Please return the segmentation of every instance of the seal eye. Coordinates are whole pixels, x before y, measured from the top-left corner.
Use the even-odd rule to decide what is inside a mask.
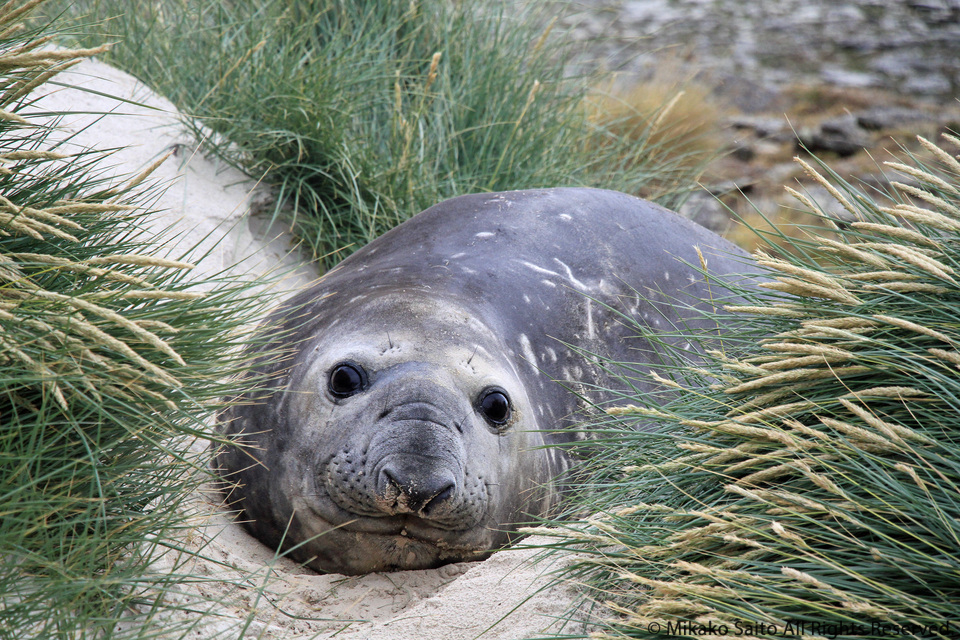
[[[334,396],[342,398],[348,397],[362,391],[365,386],[366,379],[365,374],[362,368],[352,363],[345,362],[337,365],[331,370],[329,377],[328,386],[330,391]]]
[[[498,389],[490,389],[485,392],[479,400],[478,407],[480,411],[488,421],[496,425],[501,425],[507,422],[511,414],[509,399],[503,391]]]

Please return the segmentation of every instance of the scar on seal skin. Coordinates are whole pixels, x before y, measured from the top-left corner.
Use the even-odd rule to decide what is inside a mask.
[[[698,265],[697,247],[708,259],[711,276],[750,272],[747,255],[718,236],[654,204],[616,192],[571,188],[468,195],[445,201],[408,220],[344,260],[313,287],[292,298],[269,316],[262,329],[271,341],[290,347],[282,358],[262,356],[252,373],[259,385],[219,415],[219,430],[242,446],[225,446],[214,460],[219,473],[234,485],[227,497],[247,527],[258,539],[319,571],[349,574],[434,567],[450,562],[482,558],[510,541],[520,524],[547,513],[558,503],[572,461],[562,447],[544,446],[574,442],[585,399],[597,404],[612,399],[596,389],[614,383],[600,367],[592,367],[566,345],[574,345],[607,361],[636,363],[637,370],[657,368],[658,350],[617,315],[621,309],[652,330],[715,331],[689,307],[723,292],[688,265]],[[638,380],[639,392],[656,392],[655,385]],[[663,338],[683,346],[682,336]]]

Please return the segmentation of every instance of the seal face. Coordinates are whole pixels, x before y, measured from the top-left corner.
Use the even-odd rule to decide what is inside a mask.
[[[546,514],[558,502],[571,461],[562,448],[547,446],[575,441],[583,405],[611,400],[598,389],[611,383],[602,367],[590,367],[568,344],[611,362],[631,362],[638,371],[658,366],[657,349],[619,319],[626,312],[677,342],[684,338],[675,331],[707,329],[688,306],[719,291],[688,265],[699,264],[696,249],[709,256],[710,274],[750,272],[745,254],[721,238],[660,207],[623,194],[591,189],[553,189],[464,196],[431,207],[350,256],[317,283],[278,308],[263,325],[266,341],[290,346],[284,357],[262,357],[250,375],[257,376],[257,387],[219,415],[219,430],[241,446],[225,446],[216,457],[217,470],[234,485],[227,495],[254,536],[319,571],[352,574],[386,570],[430,568],[449,562],[481,558],[509,541],[519,524]]]

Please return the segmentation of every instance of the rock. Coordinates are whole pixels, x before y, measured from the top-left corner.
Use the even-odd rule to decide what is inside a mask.
[[[728,210],[722,204],[712,193],[705,191],[699,191],[691,194],[685,202],[678,209],[679,214],[697,223],[706,228],[718,233],[725,232],[731,222]]]
[[[767,140],[759,140],[753,145],[756,155],[770,157],[778,155],[784,150],[783,141]]]
[[[730,155],[741,162],[750,162],[755,158],[756,152],[752,145],[746,142],[738,140],[734,144],[730,152]]]
[[[950,80],[943,73],[931,73],[923,76],[913,76],[907,79],[902,88],[905,93],[926,96],[942,95],[950,92],[952,87]]]
[[[748,193],[752,191],[755,183],[757,182],[756,178],[748,176],[743,176],[732,180],[727,180],[704,187],[706,192],[714,196],[721,196],[733,193]]]
[[[818,128],[809,128],[801,130],[798,135],[798,147],[813,153],[826,152],[835,153],[843,158],[854,154],[871,145],[871,140],[864,130],[859,127],[855,117],[849,114],[844,116],[827,120],[821,123]]]
[[[751,114],[776,110],[784,107],[784,101],[779,91],[772,87],[735,74],[721,74],[719,80],[714,89],[714,93],[723,100],[729,103],[745,114]]]
[[[878,130],[891,129],[926,121],[932,120],[930,115],[918,109],[902,107],[878,106],[853,114],[861,128],[868,130]]]
[[[821,77],[826,83],[844,87],[863,88],[878,86],[881,82],[877,75],[862,72],[852,71],[840,68],[831,67],[825,68],[821,71]]]
[[[743,130],[751,130],[756,137],[761,139],[776,136],[784,132],[787,128],[787,124],[784,118],[739,114],[726,120],[726,124],[734,129]]]
[[[960,12],[960,4],[955,1],[941,0],[912,0],[907,2],[907,5],[921,13],[925,22],[932,24],[943,24],[955,22]]]

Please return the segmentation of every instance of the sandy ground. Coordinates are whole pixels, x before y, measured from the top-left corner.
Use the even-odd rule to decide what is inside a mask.
[[[581,627],[563,620],[577,596],[571,586],[553,584],[550,573],[560,567],[555,557],[535,563],[533,550],[505,550],[482,562],[462,563],[428,571],[413,571],[352,577],[315,574],[275,555],[216,509],[216,494],[192,496],[200,515],[196,531],[188,536],[187,547],[202,552],[202,558],[188,559],[182,568],[205,578],[183,592],[180,602],[204,609],[203,600],[216,601],[216,617],[178,612],[176,620],[197,622],[188,638],[301,638],[376,639],[513,640],[544,635],[547,631],[572,633]],[[194,273],[201,279],[226,271],[254,278],[270,272],[285,276],[263,292],[279,300],[316,277],[316,271],[304,266],[289,236],[262,216],[248,214],[251,204],[264,199],[262,190],[240,173],[205,157],[178,125],[174,107],[128,75],[97,61],[86,61],[57,79],[74,88],[46,87],[43,98],[29,111],[73,111],[58,124],[59,135],[67,139],[64,149],[124,147],[110,156],[110,170],[118,175],[137,174],[172,149],[176,151],[153,175],[168,188],[155,204],[161,211],[152,222],[154,230],[173,234],[164,243],[171,257],[204,256]]]

